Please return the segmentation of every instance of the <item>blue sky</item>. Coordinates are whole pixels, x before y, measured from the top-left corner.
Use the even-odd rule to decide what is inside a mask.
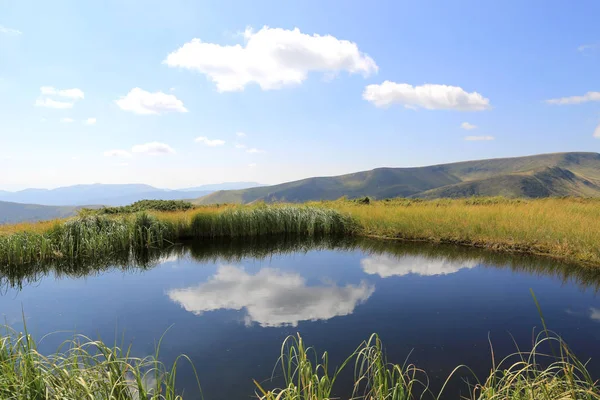
[[[334,175],[385,166],[417,166],[473,159],[568,151],[599,151],[600,137],[600,1],[561,1],[251,1],[60,1],[0,0],[0,189],[12,190],[27,187],[54,187],[82,183],[144,183],[173,188],[228,181],[282,182],[312,176]]]

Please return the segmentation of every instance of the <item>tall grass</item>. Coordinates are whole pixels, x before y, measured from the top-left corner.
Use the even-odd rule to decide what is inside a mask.
[[[587,369],[586,365],[577,359],[564,341],[557,335],[545,330],[537,336],[532,350],[522,351],[517,348],[517,352],[506,357],[497,364],[492,352],[492,367],[488,376],[481,381],[471,372],[475,384],[464,383],[470,394],[466,397],[444,392],[448,382],[455,377],[456,372],[462,369],[470,370],[465,366],[459,366],[451,373],[439,393],[434,393],[429,389],[427,374],[413,365],[401,365],[388,362],[380,338],[375,334],[362,344],[333,371],[329,370],[329,357],[326,351],[320,358],[312,348],[305,345],[300,335],[290,336],[284,341],[278,363],[282,371],[284,386],[272,389],[264,389],[265,384],[256,382],[258,400],[327,400],[338,399],[340,390],[348,391],[348,388],[340,388],[335,384],[345,368],[354,364],[354,380],[350,400],[398,400],[451,398],[477,400],[600,400],[600,388]],[[555,349],[558,353],[550,355],[547,349]]]
[[[218,213],[198,213],[193,216],[191,222],[191,233],[194,238],[210,238],[227,237],[231,238],[272,235],[292,235],[307,236],[352,234],[355,229],[355,225],[350,217],[331,209],[313,207],[281,206],[275,207],[263,206],[246,208],[242,207],[234,208]]]
[[[197,239],[232,238],[286,235],[304,237],[352,234],[356,227],[351,218],[331,209],[300,206],[256,206],[254,207],[227,207],[203,209],[196,212],[150,214],[145,212],[116,216],[88,214],[59,223],[52,224],[48,229],[41,231],[24,230],[5,235],[0,235],[0,265],[19,265],[60,260],[84,261],[112,257],[118,254],[127,254],[137,257],[151,249],[165,248],[181,240],[193,238]]]
[[[423,372],[411,365],[404,367],[387,362],[379,336],[374,334],[366,341],[360,344],[358,348],[335,369],[330,370],[328,352],[319,357],[313,347],[306,347],[300,334],[296,336],[288,336],[283,343],[278,363],[281,367],[284,383],[284,387],[268,390],[255,380],[258,400],[328,400],[336,398],[335,384],[341,374],[348,365],[354,365],[355,375],[352,391],[352,399],[379,400],[408,400],[413,398],[415,387],[426,388],[426,378]],[[422,375],[425,381],[418,380]]]
[[[405,199],[371,202],[367,204],[345,201],[319,203],[323,207],[331,208],[352,216],[360,227],[359,235],[393,239],[450,243],[487,248],[495,250],[539,254],[596,266],[600,265],[600,201],[593,199],[559,198],[535,199],[474,198],[468,199],[413,200]]]
[[[158,349],[155,355],[144,358],[137,358],[130,356],[129,349],[124,350],[116,346],[110,347],[98,340],[92,340],[84,336],[78,336],[64,343],[59,351],[49,356],[38,353],[36,341],[27,333],[18,333],[5,326],[5,332],[0,338],[0,399],[23,399],[36,400],[57,399],[124,400],[181,400],[182,396],[176,393],[175,380],[178,363],[188,357],[180,356],[170,369],[158,361]]]

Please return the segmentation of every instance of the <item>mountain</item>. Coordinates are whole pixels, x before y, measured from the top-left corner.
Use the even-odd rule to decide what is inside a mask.
[[[37,221],[71,216],[75,214],[80,207],[70,206],[45,206],[33,204],[26,204],[6,202],[0,201],[0,224],[5,223],[12,223],[28,221]]]
[[[227,183],[201,186],[196,188],[191,188],[176,190],[160,189],[149,185],[139,184],[103,184],[77,185],[52,189],[27,189],[15,192],[0,191],[0,201],[19,203],[58,206],[76,206],[93,204],[97,205],[118,206],[130,204],[139,200],[149,199],[156,200],[179,200],[190,199],[204,196],[222,188],[246,188],[261,184],[247,182]]]
[[[213,192],[221,190],[237,190],[264,186],[266,185],[254,182],[230,182],[226,183],[214,184],[209,184],[191,188],[179,189],[180,191],[184,191],[188,192],[193,191],[206,191]]]
[[[536,155],[532,156],[471,161],[414,168],[381,168],[339,176],[311,178],[277,185],[239,190],[219,191],[195,200],[196,204],[229,203],[250,203],[256,201],[272,202],[277,201],[300,202],[312,200],[332,200],[344,196],[351,198],[366,196],[377,198],[410,197],[434,198],[441,197],[493,196],[524,197],[573,196],[600,197],[600,154],[594,153],[573,152]]]

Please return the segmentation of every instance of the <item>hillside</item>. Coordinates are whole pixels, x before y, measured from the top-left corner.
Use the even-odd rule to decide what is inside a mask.
[[[471,161],[414,168],[378,168],[373,170],[332,177],[311,178],[282,184],[241,190],[219,191],[197,199],[196,204],[229,203],[250,203],[256,201],[272,202],[276,201],[299,202],[311,200],[332,200],[344,196],[351,198],[366,196],[377,198],[406,197],[457,197],[480,196],[531,197],[570,196],[600,197],[600,153],[579,153],[547,154],[523,157]]]
[[[12,223],[30,221],[37,221],[71,216],[75,214],[80,207],[70,206],[45,206],[33,204],[26,204],[6,202],[0,201],[0,224],[7,223]]]

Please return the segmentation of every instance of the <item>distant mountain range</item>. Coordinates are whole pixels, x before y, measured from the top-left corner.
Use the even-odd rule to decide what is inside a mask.
[[[258,201],[273,202],[277,201],[298,202],[313,200],[333,200],[345,196],[352,198],[370,196],[378,199],[398,197],[414,197],[423,198],[488,196],[525,197],[573,196],[600,197],[600,153],[573,152],[536,155],[532,156],[471,161],[414,168],[379,168],[367,171],[332,177],[316,177],[277,185],[235,190],[222,190],[207,195],[193,201],[198,204],[227,203],[250,203]]]
[[[0,191],[0,201],[7,202],[33,204],[52,206],[70,206],[93,205],[117,206],[130,204],[139,200],[148,199],[173,200],[191,199],[206,195],[218,190],[235,189],[242,189],[262,185],[254,182],[233,182],[227,183],[206,185],[193,188],[174,190],[160,189],[152,186],[141,184],[101,184],[79,185],[50,189],[27,189],[15,192]]]
[[[7,223],[13,223],[31,221],[31,222],[36,221],[73,216],[81,207],[75,206],[47,206],[32,204],[13,203],[0,201],[0,224]]]

